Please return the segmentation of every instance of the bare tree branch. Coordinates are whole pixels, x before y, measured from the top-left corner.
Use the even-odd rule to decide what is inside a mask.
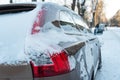
[[[13,0],[10,0],[10,3],[13,3]]]
[[[32,2],[37,2],[37,0],[32,0]]]
[[[86,1],[87,0],[84,0],[82,4],[80,5],[83,6],[84,6],[84,5]]]
[[[81,7],[79,1],[80,0],[77,0],[77,3],[78,13],[80,16],[80,11]]]
[[[73,0],[73,2],[71,6],[72,10],[75,10],[75,6],[76,0]]]

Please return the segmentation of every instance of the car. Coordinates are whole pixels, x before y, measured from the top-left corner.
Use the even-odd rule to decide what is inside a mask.
[[[103,32],[105,29],[106,25],[102,23],[98,24],[97,24],[94,31],[94,34],[103,34]]]
[[[98,69],[100,69],[101,65],[101,46],[99,41],[98,38],[91,33],[87,25],[80,15],[78,15],[73,11],[67,8],[54,3],[44,2],[42,3],[26,3],[8,4],[0,5],[0,80],[94,80],[96,74]]]

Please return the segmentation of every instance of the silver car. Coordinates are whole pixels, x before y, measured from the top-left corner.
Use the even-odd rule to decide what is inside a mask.
[[[91,33],[88,27],[84,21],[81,17],[71,10],[65,7],[63,7],[53,3],[31,3],[29,4],[18,4],[0,5],[0,80],[94,80],[97,70],[98,69],[100,69],[101,65],[101,53],[99,40]]]

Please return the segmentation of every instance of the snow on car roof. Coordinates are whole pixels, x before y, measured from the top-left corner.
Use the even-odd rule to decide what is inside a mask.
[[[47,9],[46,16],[45,20],[46,19],[45,21],[47,22],[52,21],[50,22],[57,20],[59,20],[59,13],[61,10],[70,11],[72,12],[73,11],[68,9],[68,8],[61,6],[58,5],[58,4],[47,2],[48,3],[44,3],[43,6],[44,7]],[[38,5],[39,5],[39,4],[38,3]]]
[[[60,5],[53,3],[47,2],[42,4],[44,5],[42,7],[46,8],[47,9],[45,19],[45,23],[48,22],[52,21],[50,22],[57,20],[59,21],[60,19],[59,20],[60,16],[60,11],[67,11],[71,14],[73,15],[76,14],[75,12],[71,10],[66,7],[62,6],[58,6]],[[81,25],[88,29],[88,27],[85,23],[85,22],[81,17],[80,15],[79,18],[80,20],[81,18],[81,22],[79,22]],[[36,4],[39,5],[39,4],[40,3]],[[77,17],[78,17],[78,16],[77,15]]]

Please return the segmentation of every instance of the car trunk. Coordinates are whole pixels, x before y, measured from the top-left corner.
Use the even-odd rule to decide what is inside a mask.
[[[31,67],[28,60],[27,61],[27,57],[24,52],[24,46],[27,33],[30,33],[30,29],[32,26],[34,19],[36,15],[36,11],[30,11],[36,7],[34,6],[33,6],[29,8],[30,5],[29,4],[27,8],[25,5],[25,4],[23,5],[6,5],[0,6],[0,38],[0,80],[32,80],[32,74]]]

